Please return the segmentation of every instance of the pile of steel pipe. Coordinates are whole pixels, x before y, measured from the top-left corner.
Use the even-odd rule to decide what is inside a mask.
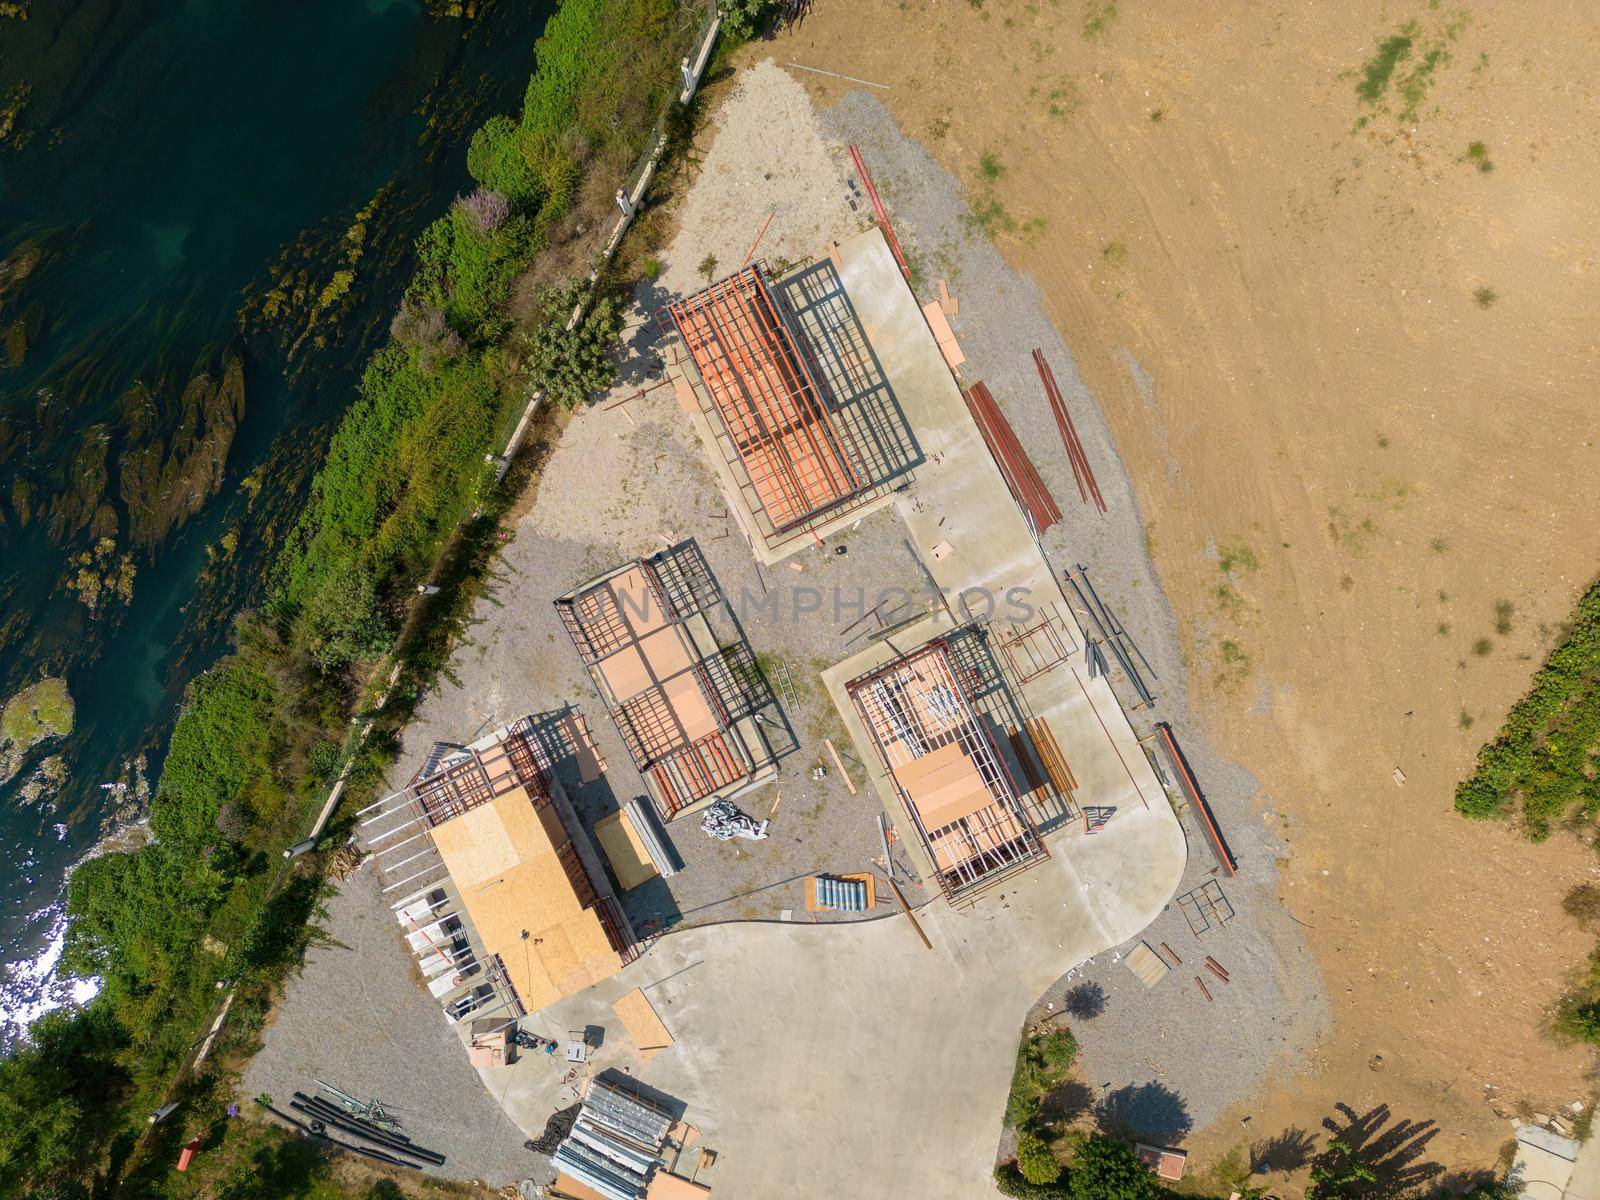
[[[1034,349],[1033,356],[1037,370],[1043,384],[1080,492],[1080,498],[1087,503],[1091,499],[1101,513],[1105,513],[1107,509],[1060,391],[1041,349]]]
[[[969,408],[1014,498],[1032,525],[1036,536],[1060,521],[1062,515],[1047,488],[985,384],[980,381],[963,393]]]

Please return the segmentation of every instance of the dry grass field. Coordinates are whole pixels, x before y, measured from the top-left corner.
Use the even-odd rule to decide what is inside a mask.
[[[1580,3],[1257,5],[1141,0],[818,0],[801,27],[751,51],[877,81],[896,120],[967,184],[974,212],[1015,266],[1033,276],[1111,422],[1138,489],[1157,569],[1181,620],[1197,707],[1218,744],[1262,782],[1261,806],[1282,813],[1292,852],[1281,873],[1283,902],[1305,926],[1334,1002],[1334,1026],[1313,1062],[1191,1140],[1203,1152],[1295,1127],[1312,1131],[1341,1104],[1439,1124],[1426,1153],[1447,1169],[1484,1165],[1511,1130],[1489,1105],[1547,1107],[1585,1094],[1586,1057],[1540,1035],[1540,1014],[1592,943],[1559,910],[1565,890],[1596,872],[1593,852],[1561,836],[1539,847],[1452,814],[1451,792],[1553,641],[1572,602],[1599,566],[1600,436],[1596,193],[1600,172],[1592,66],[1600,46],[1595,10]],[[820,105],[851,85],[800,74]]]

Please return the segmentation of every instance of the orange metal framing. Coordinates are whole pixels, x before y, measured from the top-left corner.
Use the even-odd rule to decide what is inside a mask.
[[[718,410],[764,510],[776,531],[787,530],[863,489],[849,456],[845,433],[832,422],[818,387],[757,263],[669,307],[669,311]]]

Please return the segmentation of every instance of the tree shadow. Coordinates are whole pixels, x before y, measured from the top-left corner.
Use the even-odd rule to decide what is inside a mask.
[[[1349,1105],[1337,1104],[1335,1116],[1325,1118],[1322,1123],[1329,1136],[1349,1148],[1349,1160],[1373,1173],[1372,1181],[1354,1181],[1343,1194],[1353,1198],[1390,1197],[1432,1188],[1446,1173],[1443,1165],[1425,1157],[1429,1146],[1439,1131],[1434,1121],[1395,1120],[1388,1105],[1383,1103],[1360,1115]],[[1345,1158],[1330,1145],[1312,1160],[1313,1169],[1320,1166],[1337,1171]]]
[[[1090,981],[1085,981],[1071,988],[1064,996],[1064,1009],[1069,1016],[1084,1020],[1089,1020],[1099,1016],[1106,1010],[1108,997],[1100,984]]]
[[[1097,1115],[1101,1127],[1133,1137],[1146,1136],[1175,1140],[1192,1129],[1192,1121],[1184,1099],[1166,1085],[1152,1082],[1118,1088],[1106,1094],[1098,1104]]]
[[[1041,1103],[1039,1116],[1050,1125],[1069,1124],[1088,1113],[1094,1108],[1094,1094],[1092,1088],[1079,1080],[1069,1080],[1049,1090]]]
[[[1315,1137],[1306,1130],[1292,1126],[1265,1140],[1251,1144],[1249,1151],[1249,1159],[1252,1173],[1292,1172],[1300,1169],[1311,1161],[1315,1148]]]

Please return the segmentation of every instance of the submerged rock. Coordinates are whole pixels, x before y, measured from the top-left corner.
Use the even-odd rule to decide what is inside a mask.
[[[125,396],[123,410],[124,432],[129,448],[119,458],[119,490],[127,512],[129,537],[136,546],[150,548],[199,510],[221,487],[227,457],[245,406],[242,359],[236,355],[226,360],[220,380],[207,373],[192,378],[181,396],[175,417],[167,430],[159,428],[155,406],[145,385],[137,385]]]

